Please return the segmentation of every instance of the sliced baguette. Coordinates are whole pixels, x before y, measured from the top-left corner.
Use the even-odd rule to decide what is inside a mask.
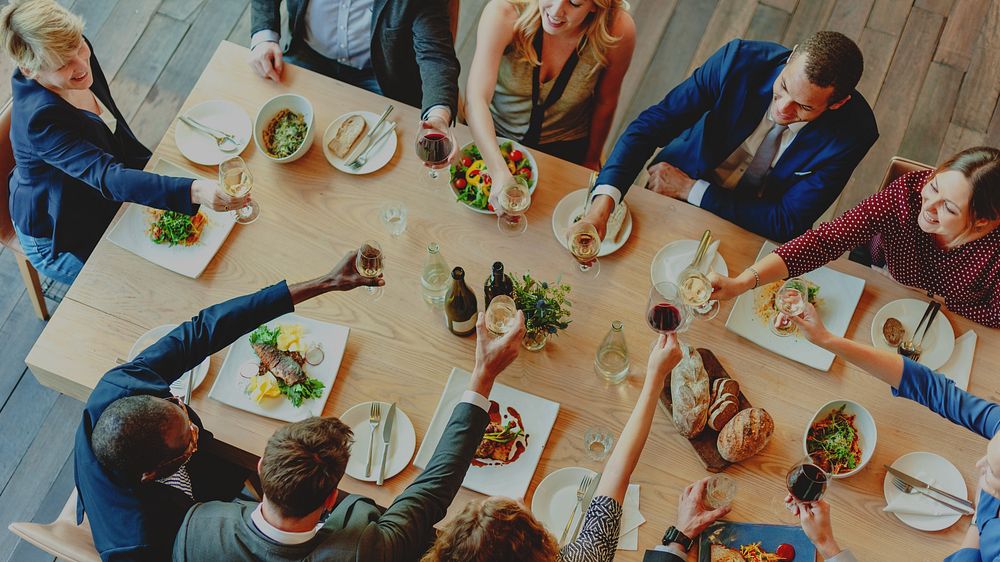
[[[367,123],[363,116],[357,115],[352,115],[342,122],[333,138],[329,142],[328,146],[333,153],[340,159],[346,158],[367,129]]]

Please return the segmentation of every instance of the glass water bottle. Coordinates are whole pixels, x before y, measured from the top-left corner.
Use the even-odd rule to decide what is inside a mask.
[[[595,370],[599,377],[608,382],[614,384],[622,383],[628,375],[630,364],[626,343],[622,329],[623,325],[621,321],[617,320],[612,322],[610,331],[606,335],[597,351],[595,359]]]

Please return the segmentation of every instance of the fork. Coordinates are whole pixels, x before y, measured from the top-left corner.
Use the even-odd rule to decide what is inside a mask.
[[[581,480],[576,493],[577,501],[571,512],[571,515],[561,536],[559,544],[563,545],[569,532],[571,525],[575,518],[577,509],[582,509],[583,500],[587,490],[589,489],[593,481],[594,475],[588,475]]]
[[[367,462],[365,472],[365,477],[370,479],[372,466],[374,441],[375,432],[381,420],[381,403],[377,401],[373,401],[371,405],[369,419],[370,429],[370,436]]]
[[[348,167],[355,170],[362,168],[367,162],[374,149],[380,146],[383,139],[395,130],[396,123],[391,121],[389,127],[378,136],[354,161],[349,163]]]
[[[970,511],[951,504],[932,495],[920,489],[914,487],[896,477],[893,477],[893,484],[897,489],[906,494],[919,493],[963,515],[972,515]]]

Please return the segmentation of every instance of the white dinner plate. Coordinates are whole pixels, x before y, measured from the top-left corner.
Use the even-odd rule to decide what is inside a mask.
[[[249,115],[238,105],[230,101],[222,100],[210,100],[199,104],[186,111],[186,115],[207,126],[233,135],[238,141],[238,150],[227,152],[221,151],[213,137],[194,128],[178,119],[175,125],[175,144],[185,157],[195,163],[208,166],[216,166],[227,159],[241,154],[249,144],[252,136],[252,123]]]
[[[398,140],[395,130],[380,141],[378,146],[373,148],[365,165],[357,169],[347,166],[347,162],[333,154],[328,145],[344,120],[353,115],[362,115],[365,119],[368,126],[352,152],[357,151],[358,147],[366,144],[365,137],[379,120],[381,115],[366,111],[356,111],[343,114],[333,121],[324,132],[322,143],[324,155],[330,164],[340,171],[354,175],[361,175],[371,173],[384,167],[392,158],[397,148]],[[376,133],[376,138],[391,125],[391,120],[387,119]],[[352,156],[349,152],[348,157]]]
[[[811,343],[798,333],[783,337],[773,334],[765,321],[756,312],[756,296],[764,287],[744,293],[737,298],[726,324],[727,329],[775,353],[822,371],[829,370],[834,359],[834,354]],[[837,336],[843,336],[848,328],[864,289],[865,280],[836,271],[827,267],[822,267],[801,276],[819,286],[817,311],[829,331]],[[756,258],[755,263],[774,250],[778,245],[766,240]]]
[[[119,219],[111,228],[107,235],[109,240],[120,247],[162,267],[191,278],[196,278],[200,276],[221,247],[232,230],[235,223],[235,215],[231,212],[216,212],[204,206],[200,207],[200,212],[205,214],[208,219],[199,241],[191,246],[172,246],[154,243],[150,238],[148,232],[151,221],[150,208],[130,202]],[[197,175],[173,163],[160,159],[153,168],[152,172],[163,175],[196,179],[200,179]]]
[[[575,218],[583,214],[583,209],[586,201],[587,189],[581,189],[569,193],[559,201],[552,214],[552,227],[554,235],[561,245],[568,250],[568,245],[566,241],[566,232],[573,223]],[[613,240],[602,240],[598,257],[603,257],[612,253],[623,247],[631,235],[632,227],[632,221],[631,210],[627,208],[625,217],[618,233]]]
[[[965,481],[959,470],[948,460],[936,454],[928,452],[914,452],[904,455],[891,464],[893,468],[926,482],[933,480],[934,487],[961,498],[967,498],[968,492]],[[939,516],[892,513],[908,526],[925,531],[938,531],[948,528],[962,517],[957,512],[952,515]],[[883,492],[887,504],[894,498],[903,493],[892,484],[893,477],[887,470],[883,484]]]
[[[654,257],[651,263],[651,277],[653,285],[663,282],[677,283],[677,279],[680,274],[691,262],[700,242],[696,240],[676,240],[662,247]],[[727,265],[720,252],[716,251],[714,259],[709,270],[724,276],[729,276]]]
[[[304,329],[302,340],[305,345],[319,344],[324,352],[324,360],[318,365],[305,364],[304,369],[308,377],[317,379],[325,385],[320,398],[304,400],[300,407],[296,407],[283,395],[265,398],[258,405],[245,390],[250,380],[240,375],[241,368],[248,363],[260,363],[249,342],[249,333],[243,335],[231,345],[210,392],[209,397],[225,404],[256,414],[290,422],[298,421],[314,415],[321,415],[337,375],[344,353],[349,332],[349,327],[311,319],[291,312],[266,323],[271,330],[278,325],[302,325]]]
[[[498,466],[470,466],[463,483],[463,487],[488,495],[500,495],[516,498],[524,497],[560,408],[558,403],[497,383],[493,387],[490,397],[504,411],[511,407],[521,414],[525,432],[528,436],[526,448],[521,456],[513,462]],[[471,373],[453,368],[413,464],[420,469],[426,468],[450,418],[455,405],[459,403],[471,377]]]
[[[546,476],[536,488],[533,494],[531,504],[531,510],[534,516],[556,537],[560,537],[572,513],[575,513],[575,521],[584,516],[574,509],[577,503],[576,493],[582,480],[588,476],[597,475],[595,471],[580,467],[566,467],[557,470]]]
[[[351,449],[346,471],[349,476],[358,480],[369,482],[376,482],[382,457],[383,445],[383,428],[391,403],[381,402],[381,421],[375,429],[375,436],[373,444],[371,477],[365,477],[365,470],[369,448],[371,428],[369,419],[372,402],[365,402],[349,408],[339,419],[353,430],[355,440]],[[390,441],[385,476],[385,481],[400,473],[409,463],[416,448],[415,429],[410,419],[397,404],[395,420]]]
[[[195,376],[192,390],[197,389],[204,381],[209,370],[211,357],[207,357],[191,371],[186,372],[177,379],[170,387],[171,393],[175,396],[182,398],[186,396],[188,380],[192,372]],[[151,329],[139,337],[132,346],[128,354],[127,360],[132,361],[145,349],[172,331],[178,325],[162,325]]]
[[[889,345],[883,337],[882,328],[888,318],[893,317],[900,321],[906,330],[906,338],[913,337],[913,332],[927,308],[928,303],[917,299],[901,299],[886,304],[876,314],[871,325],[871,339],[875,348],[896,352],[897,348]],[[923,339],[921,346],[922,350],[919,362],[935,371],[947,362],[953,352],[955,344],[955,333],[943,311],[939,311]]]

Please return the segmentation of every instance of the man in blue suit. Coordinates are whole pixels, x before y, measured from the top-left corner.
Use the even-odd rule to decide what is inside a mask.
[[[665,147],[655,156],[646,188],[691,203],[758,234],[779,241],[787,241],[808,229],[838,196],[853,171],[879,135],[869,103],[854,89],[863,71],[863,56],[853,41],[838,32],[820,31],[792,50],[771,42],[733,40],[722,47],[660,102],[641,113],[623,133],[599,175],[587,220],[595,225],[602,237],[609,215],[657,147]]]

